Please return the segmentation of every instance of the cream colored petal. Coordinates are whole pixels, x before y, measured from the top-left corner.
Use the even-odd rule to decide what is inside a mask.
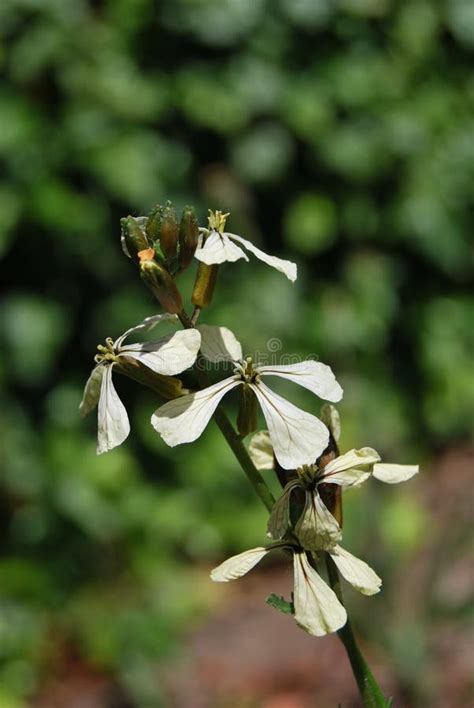
[[[323,422],[329,429],[331,432],[335,441],[339,443],[341,432],[341,425],[339,412],[337,410],[332,404],[326,403],[321,408],[320,415]]]
[[[271,442],[269,431],[261,431],[254,434],[250,442],[249,451],[250,456],[255,466],[258,470],[273,469],[274,465],[274,460],[273,449]]]
[[[289,527],[291,493],[299,486],[299,480],[291,480],[285,487],[281,495],[275,503],[271,511],[267,527],[268,533],[273,539],[278,540],[282,539]]]
[[[293,282],[297,279],[297,265],[293,262],[281,259],[267,254],[256,247],[249,241],[244,239],[241,237],[232,233],[225,233],[228,237],[241,243],[245,248],[256,256],[260,260],[282,273]]]
[[[231,377],[198,392],[181,397],[168,402],[155,411],[151,419],[151,424],[169,446],[173,447],[179,444],[192,442],[202,434],[219,403],[225,394],[242,383]]]
[[[373,468],[373,476],[383,482],[390,484],[400,483],[408,480],[419,472],[419,465],[405,465],[382,463],[376,463]]]
[[[139,324],[125,331],[114,343],[114,348],[116,351],[120,349],[123,342],[130,334],[137,332],[145,332],[149,331],[162,322],[178,323],[179,321],[176,315],[168,313],[157,314],[146,318]]]
[[[374,464],[380,460],[380,457],[376,451],[369,447],[356,450],[353,449],[331,461],[324,469],[321,481],[336,484],[344,487],[357,486],[366,481],[371,474]]]
[[[312,464],[322,453],[328,445],[329,437],[329,431],[319,419],[295,406],[260,382],[251,386],[259,401],[267,424],[276,458],[284,469],[296,469],[306,464]]]
[[[201,341],[200,333],[195,329],[178,331],[157,340],[136,344],[124,345],[121,350],[121,355],[133,358],[141,362],[156,373],[170,376],[180,373],[193,365],[199,352]]]
[[[126,439],[130,431],[130,427],[127,413],[125,407],[118,396],[114,387],[112,379],[112,373],[113,365],[107,365],[102,378],[100,397],[98,407],[98,438],[97,453],[100,454],[110,450],[119,445]]]
[[[225,561],[211,572],[210,577],[215,582],[228,582],[240,578],[249,572],[254,566],[258,564],[263,557],[272,550],[272,548],[258,547],[232,557]]]
[[[242,258],[248,261],[248,258],[242,249],[235,245],[226,235],[213,231],[206,240],[202,247],[196,249],[195,256],[197,259],[209,265],[214,264],[220,264],[224,262],[234,262]]]
[[[304,509],[295,527],[295,534],[303,547],[308,550],[317,550],[331,548],[342,539],[342,532],[336,520],[324,504],[317,491],[306,493],[306,500]]]
[[[101,387],[104,371],[107,365],[103,364],[98,364],[92,371],[87,381],[85,386],[82,400],[80,404],[79,409],[81,416],[84,417],[90,413],[96,406],[99,400],[101,392]]]
[[[201,335],[201,351],[204,357],[212,362],[217,363],[228,361],[238,361],[243,358],[242,347],[232,331],[226,327],[222,327],[206,325],[199,325],[198,329]]]
[[[321,636],[339,630],[347,622],[347,613],[333,591],[310,565],[304,553],[294,553],[294,601],[295,619],[298,625],[310,634],[316,636]]]
[[[287,379],[309,390],[324,400],[329,400],[335,402],[340,401],[343,395],[343,391],[336,379],[330,367],[320,362],[312,360],[308,360],[299,363],[287,365],[259,366],[256,368],[262,376],[275,376]]]
[[[368,564],[354,556],[340,546],[336,546],[335,548],[329,551],[341,574],[352,586],[364,595],[372,595],[379,592],[382,584],[382,581],[376,573],[372,570]]]

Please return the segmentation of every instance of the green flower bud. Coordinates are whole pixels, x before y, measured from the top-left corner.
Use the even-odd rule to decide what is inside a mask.
[[[199,228],[197,219],[194,210],[193,206],[186,206],[183,211],[180,223],[179,234],[179,266],[180,270],[186,269],[190,264],[193,258],[198,243],[199,233]]]
[[[177,314],[181,312],[183,308],[182,298],[172,276],[166,269],[151,258],[149,251],[152,249],[148,249],[142,256],[140,267],[141,278],[151,290],[166,312]]]
[[[200,262],[197,273],[191,300],[193,305],[202,308],[207,307],[211,302],[217,279],[218,269],[218,265],[216,264],[210,265]]]
[[[139,263],[138,253],[143,250],[149,248],[150,244],[143,226],[144,219],[140,217],[138,219],[132,216],[128,216],[120,220],[121,226],[121,240],[123,252],[136,263]]]
[[[159,205],[152,210],[149,216],[147,224],[147,234],[155,243],[158,239],[161,250],[168,261],[172,261],[177,256],[177,250],[179,231],[175,210],[172,204],[168,201],[164,207]]]

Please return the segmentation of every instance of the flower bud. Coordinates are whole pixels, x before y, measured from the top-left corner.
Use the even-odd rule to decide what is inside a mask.
[[[181,296],[173,278],[166,269],[150,257],[150,251],[153,249],[146,249],[146,251],[141,253],[140,272],[142,279],[151,290],[166,312],[173,314],[177,314],[181,312],[183,308]]]
[[[135,217],[129,216],[120,220],[121,226],[121,236],[122,248],[125,254],[135,262],[139,263],[138,253],[143,250],[149,248],[150,244],[142,225]]]
[[[171,261],[176,255],[178,242],[179,230],[175,210],[172,204],[168,201],[165,206],[158,205],[150,212],[147,224],[147,234],[154,242],[159,241],[160,248],[168,261]]]
[[[180,223],[179,232],[179,266],[180,270],[186,269],[190,264],[192,260],[198,243],[199,233],[199,228],[197,219],[194,210],[193,206],[186,206],[183,211]]]
[[[191,300],[193,305],[202,308],[207,307],[211,302],[215,286],[217,280],[218,268],[217,264],[210,265],[200,262],[197,273]]]

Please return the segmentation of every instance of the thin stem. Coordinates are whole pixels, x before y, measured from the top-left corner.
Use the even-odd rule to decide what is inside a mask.
[[[389,708],[390,702],[386,700],[379,686],[363,656],[357,644],[349,618],[348,617],[346,624],[338,631],[338,635],[346,650],[357,685],[365,708]],[[326,554],[326,562],[330,584],[342,605],[343,601],[340,579],[338,571],[336,566],[329,554]]]

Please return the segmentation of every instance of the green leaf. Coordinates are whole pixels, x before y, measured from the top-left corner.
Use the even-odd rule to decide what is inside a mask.
[[[272,592],[266,599],[266,603],[270,606],[283,613],[283,614],[292,615],[294,614],[294,607],[293,603],[285,600],[283,596],[279,596]]]

